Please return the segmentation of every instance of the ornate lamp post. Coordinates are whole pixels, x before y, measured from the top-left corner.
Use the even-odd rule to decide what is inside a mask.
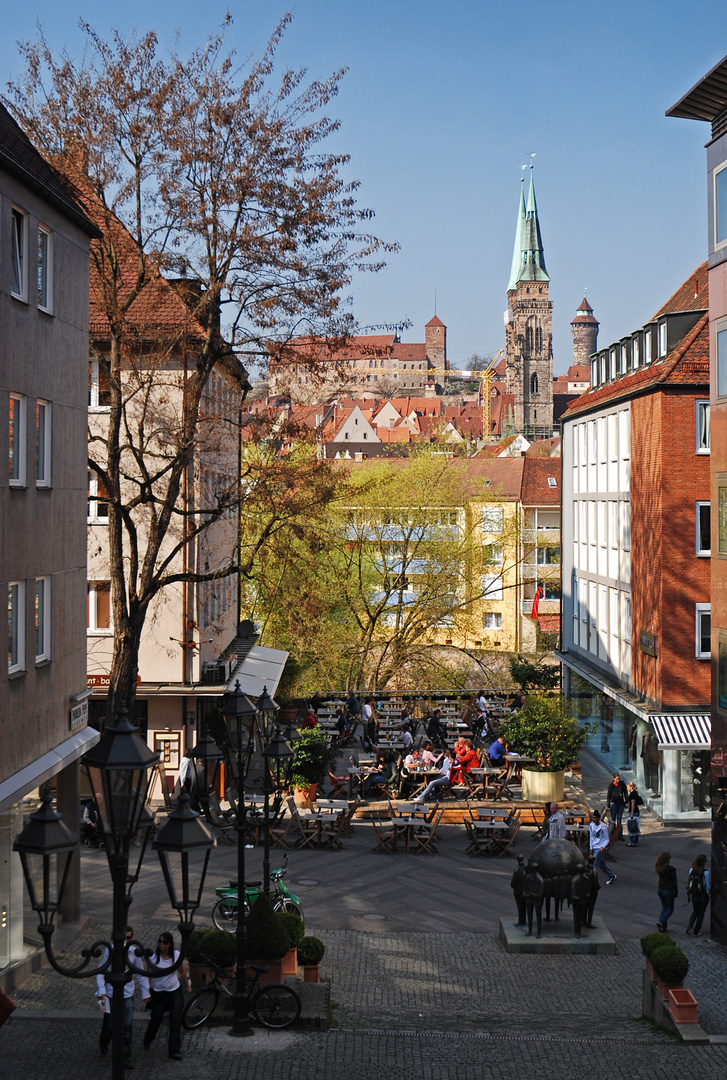
[[[209,797],[215,783],[220,763],[223,756],[213,738],[206,733],[202,736],[198,736],[196,744],[192,751],[193,760],[202,766],[204,794],[200,796],[200,803],[205,817],[209,820]]]
[[[220,710],[224,719],[227,744],[233,761],[237,791],[236,822],[238,857],[237,875],[238,879],[238,918],[236,932],[237,954],[236,958],[237,974],[232,1035],[242,1037],[252,1035],[252,1027],[248,1009],[248,998],[246,978],[247,968],[247,944],[244,902],[245,882],[245,855],[246,811],[244,787],[255,745],[255,727],[257,719],[257,711],[240,687],[238,680],[233,691],[224,694]]]
[[[143,967],[134,960],[141,955],[138,942],[126,944],[125,935],[132,888],[138,877],[154,821],[145,806],[151,766],[158,762],[158,755],[150,751],[122,707],[113,724],[107,726],[98,744],[82,758],[98,806],[113,885],[112,941],[99,940],[81,951],[81,960],[74,968],[62,965],[51,950],[55,915],[61,902],[76,838],[63,824],[60,813],[52,810],[50,793],[44,794],[42,804],[15,841],[13,849],[19,852],[32,907],[40,918],[38,930],[43,939],[46,955],[53,968],[65,976],[79,978],[103,974],[112,987],[112,1078],[119,1080],[124,1076],[124,1011],[123,988],[128,970],[146,974],[157,970],[153,964]],[[212,838],[197,814],[190,810],[185,792],[152,845],[158,851],[172,904],[180,914],[179,930],[182,938],[178,967],[184,956],[185,948],[194,925],[191,919],[200,901]],[[130,843],[140,834],[139,852],[130,871]]]
[[[270,888],[270,796],[275,795],[273,810],[274,818],[279,814],[282,792],[289,782],[294,752],[277,726],[279,707],[269,694],[266,685],[257,703],[258,721],[258,728],[265,767],[263,788],[264,798],[264,851],[263,872],[264,890],[269,896]]]

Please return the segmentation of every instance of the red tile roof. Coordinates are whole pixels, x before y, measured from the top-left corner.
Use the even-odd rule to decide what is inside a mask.
[[[439,317],[435,315],[425,326],[433,326],[444,327],[445,325]]]
[[[561,495],[560,487],[561,483],[561,459],[525,456],[522,460],[524,464],[521,493],[521,500],[524,506],[559,506]],[[556,480],[556,486],[549,485],[549,478]]]

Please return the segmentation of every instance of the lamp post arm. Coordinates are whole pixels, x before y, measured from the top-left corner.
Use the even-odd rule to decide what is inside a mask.
[[[82,959],[77,965],[69,967],[60,963],[53,952],[51,939],[55,929],[53,924],[43,923],[38,926],[38,931],[43,939],[45,954],[52,968],[63,976],[71,978],[89,978],[108,973],[111,965],[111,956],[113,949],[111,943],[103,939],[97,940],[90,946],[81,950]],[[93,960],[98,960],[103,956],[105,951],[108,957],[103,964],[98,964],[91,970],[86,970]]]

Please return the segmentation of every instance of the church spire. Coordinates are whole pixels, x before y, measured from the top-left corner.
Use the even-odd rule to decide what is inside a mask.
[[[527,205],[525,206],[522,187],[512,266],[508,290],[514,289],[519,281],[533,281],[546,282],[550,280],[545,265],[544,253],[537,208],[532,170],[532,165]]]

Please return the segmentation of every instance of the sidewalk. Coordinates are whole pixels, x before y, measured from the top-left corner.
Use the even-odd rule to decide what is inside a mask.
[[[334,1029],[328,1032],[304,1031],[257,1034],[249,1039],[232,1039],[224,1025],[184,1034],[182,1064],[169,1061],[160,1038],[147,1054],[142,1049],[143,1013],[134,1024],[134,1073],[143,1080],[337,1080],[350,1076],[367,1080],[392,1075],[398,1080],[521,1079],[523,1075],[570,1080],[613,1080],[614,1069],[648,1080],[694,1075],[703,1080],[722,1080],[727,1073],[727,952],[704,937],[695,939],[684,936],[687,912],[681,896],[670,927],[691,962],[686,982],[699,1001],[699,1021],[713,1041],[709,1046],[687,1047],[640,1020],[642,960],[638,938],[653,927],[658,904],[653,863],[660,850],[671,850],[681,881],[696,851],[709,849],[709,827],[664,828],[651,814],[643,815],[643,839],[636,850],[613,845],[618,882],[600,892],[597,911],[617,941],[616,956],[508,956],[497,938],[499,919],[514,914],[509,884],[514,859],[467,859],[462,827],[446,826],[437,856],[375,855],[370,827],[358,825],[342,851],[290,851],[288,882],[303,900],[308,932],[318,934],[328,945],[321,972],[330,981]],[[93,1080],[110,1074],[110,1062],[98,1054],[99,1013],[93,998],[93,980],[70,980],[44,969],[12,994],[19,1008],[0,1031],[0,1080]],[[130,914],[138,937],[147,941],[175,923],[163,903],[164,886],[150,859]],[[90,851],[84,861],[84,887],[97,911],[81,937],[84,944],[103,931],[98,912],[108,910],[106,861]],[[610,776],[584,754],[581,789],[584,802],[601,808]],[[215,886],[234,872],[235,849],[214,849],[203,914],[211,909]],[[533,849],[532,830],[522,829],[515,850],[527,856]],[[261,854],[251,851],[250,873],[256,875]]]

